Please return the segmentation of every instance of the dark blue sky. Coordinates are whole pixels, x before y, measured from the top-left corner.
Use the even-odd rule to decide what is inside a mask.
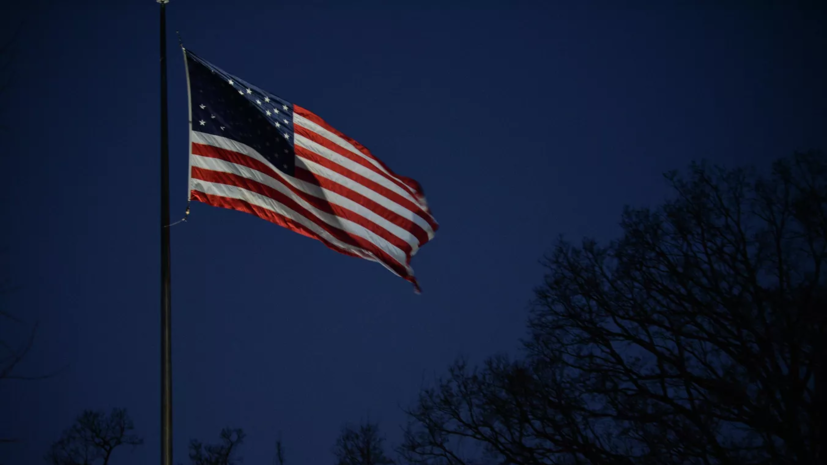
[[[576,241],[585,234],[605,241],[616,235],[623,205],[656,205],[669,191],[660,174],[702,158],[728,166],[769,161],[798,149],[827,148],[827,46],[824,8],[801,9],[660,7],[570,6],[581,2],[550,2],[545,8],[474,2],[475,9],[426,3],[297,6],[290,2],[173,0],[168,9],[171,184],[173,220],[184,212],[187,174],[187,102],[184,66],[173,33],[180,29],[187,47],[229,72],[311,110],[370,149],[398,173],[421,181],[441,229],[412,261],[424,291],[422,295],[378,265],[336,254],[320,244],[246,214],[194,204],[190,221],[172,229],[175,463],[184,462],[189,438],[214,439],[223,425],[242,426],[248,433],[244,463],[271,463],[275,438],[281,430],[291,465],[332,464],[330,449],[342,423],[368,416],[380,422],[392,444],[400,439],[401,405],[410,404],[420,387],[462,353],[474,359],[517,348],[532,291],[543,275],[538,260],[560,233]],[[20,11],[3,6],[3,30],[25,17],[27,26],[18,43],[13,85],[2,98],[3,148],[0,170],[2,272],[21,289],[3,299],[3,306],[41,328],[24,373],[61,372],[48,380],[0,383],[0,436],[17,436],[23,442],[0,449],[6,464],[38,463],[48,446],[83,408],[127,407],[146,443],[133,453],[118,452],[114,464],[154,463],[159,457],[159,240],[158,5],[152,0],[120,2],[33,2]]]

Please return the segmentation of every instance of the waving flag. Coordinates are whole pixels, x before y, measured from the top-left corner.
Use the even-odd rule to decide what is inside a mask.
[[[186,49],[191,117],[190,198],[214,206],[246,212],[319,241],[340,253],[378,262],[399,276],[411,282],[419,290],[410,261],[419,248],[432,238],[438,226],[430,212],[419,184],[411,179],[397,175],[362,145],[334,128],[312,112],[252,85],[223,71]]]

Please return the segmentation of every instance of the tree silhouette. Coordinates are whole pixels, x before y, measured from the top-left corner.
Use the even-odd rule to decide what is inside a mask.
[[[189,457],[192,465],[234,465],[241,462],[234,457],[246,436],[242,429],[224,428],[220,434],[220,443],[216,444],[209,444],[205,445],[199,441],[194,439],[190,441],[189,450]]]
[[[112,454],[117,447],[124,445],[138,446],[142,444],[143,440],[133,433],[134,426],[125,409],[113,409],[108,416],[103,412],[87,410],[77,417],[75,424],[63,432],[61,438],[50,447],[45,459],[54,465],[91,465],[100,462],[104,465],[108,464]]]
[[[347,424],[343,427],[333,449],[337,465],[389,465],[395,462],[386,456],[383,445],[384,439],[380,434],[378,424],[366,421],[356,425]]]
[[[512,464],[701,464],[823,463],[824,396],[825,313],[827,298],[824,268],[827,249],[827,161],[821,153],[811,152],[776,161],[768,178],[744,169],[728,170],[693,164],[688,178],[667,174],[677,195],[657,209],[626,209],[622,217],[623,237],[603,247],[587,239],[578,248],[561,240],[544,262],[548,274],[536,291],[522,357],[516,361],[497,355],[476,369],[459,360],[436,386],[422,391],[416,403],[407,411],[410,420],[400,452],[412,463],[467,464],[480,456],[468,455],[468,445],[482,447],[482,460]]]

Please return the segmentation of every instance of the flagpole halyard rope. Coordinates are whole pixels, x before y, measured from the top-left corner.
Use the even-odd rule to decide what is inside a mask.
[[[187,222],[188,215],[190,214],[190,209],[189,200],[183,218],[173,223],[166,226],[164,226],[168,228],[176,225],[183,222]]]

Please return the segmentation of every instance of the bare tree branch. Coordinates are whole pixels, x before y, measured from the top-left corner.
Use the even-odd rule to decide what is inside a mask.
[[[333,449],[337,465],[391,465],[395,462],[386,456],[383,445],[385,439],[380,434],[378,424],[368,421],[364,421],[358,425],[347,425],[343,427]]]
[[[246,436],[242,429],[238,428],[231,428],[227,427],[222,430],[220,434],[221,443],[215,444],[209,444],[205,445],[199,441],[194,439],[190,441],[189,450],[190,463],[193,465],[233,465],[240,463],[241,459],[235,457],[236,452],[243,442]]]
[[[435,387],[425,389],[407,413],[410,420],[400,452],[410,464],[465,465],[477,460],[511,464],[720,464],[817,463],[824,399],[817,397],[827,384],[819,364],[823,359],[827,283],[823,271],[827,248],[827,159],[819,152],[808,152],[777,161],[769,177],[758,177],[752,170],[725,170],[695,163],[687,178],[667,174],[677,196],[656,209],[626,209],[622,218],[623,236],[604,247],[585,239],[578,248],[562,240],[544,261],[547,272],[544,283],[537,288],[522,360],[492,357],[481,367],[473,370],[460,360]],[[469,443],[483,447],[483,454],[465,455]]]
[[[130,445],[134,447],[143,444],[143,439],[137,435],[133,433],[134,426],[125,409],[113,409],[108,416],[104,412],[87,410],[77,417],[75,424],[63,432],[61,438],[52,444],[44,459],[55,465],[92,465],[98,462],[107,465],[115,449],[123,445]]]

